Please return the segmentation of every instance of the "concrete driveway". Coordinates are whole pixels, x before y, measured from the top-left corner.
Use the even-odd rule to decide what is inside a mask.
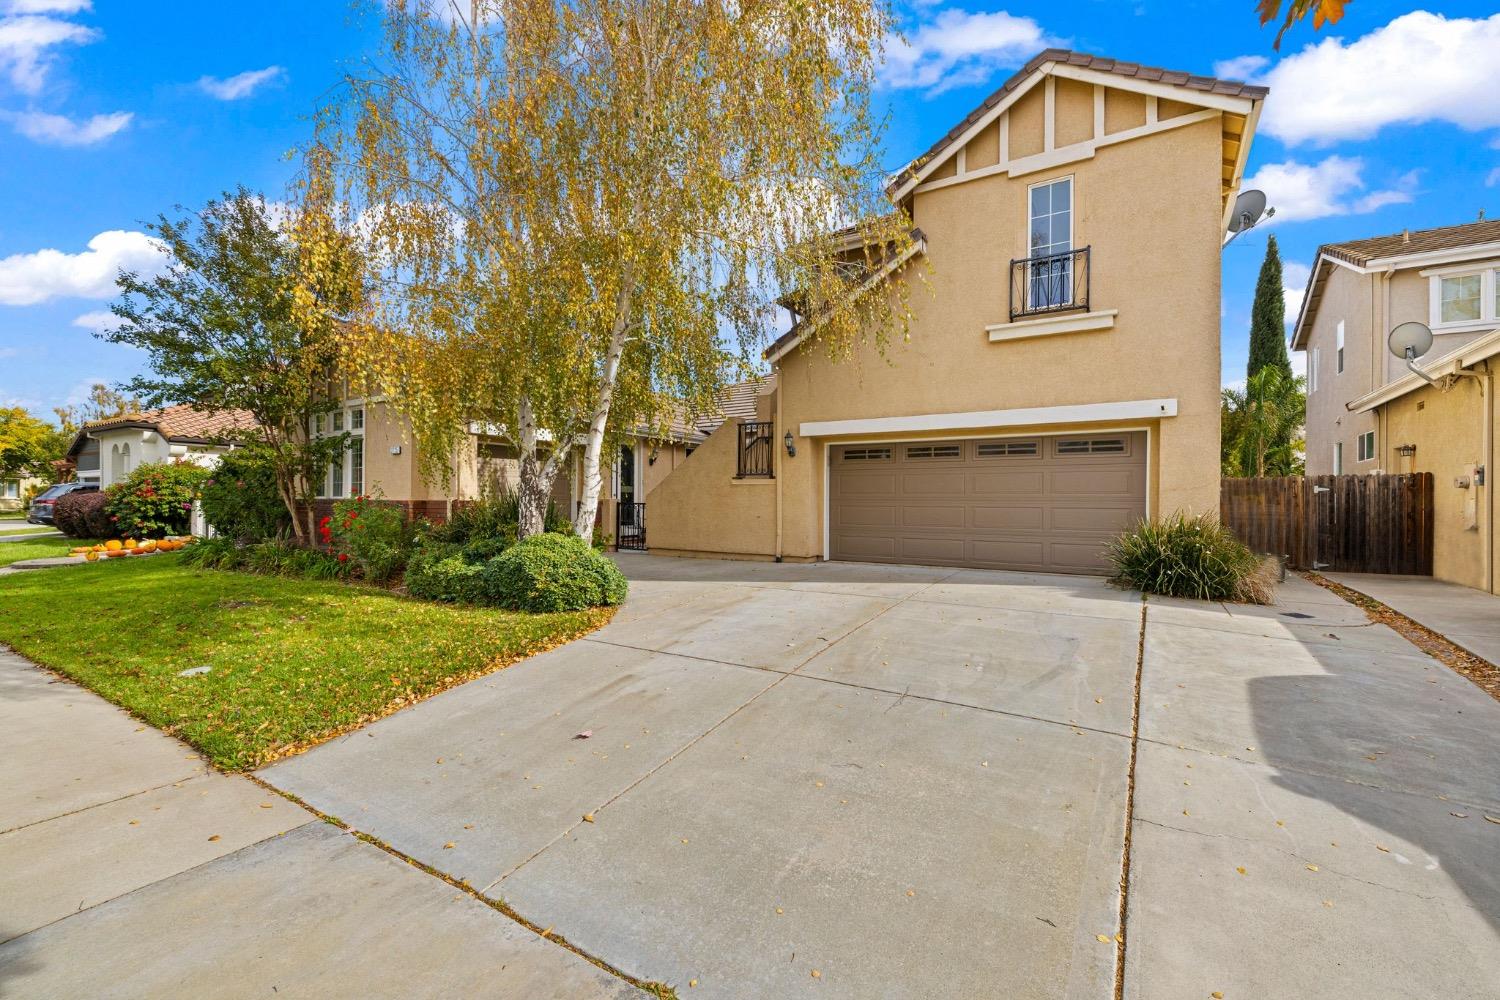
[[[1331,593],[1294,578],[1267,609],[1143,599],[1096,579],[846,564],[802,566],[665,559],[622,555],[633,596],[606,630],[450,691],[259,774],[260,779],[482,893],[606,965],[691,998],[904,997],[1127,998],[1492,998],[1500,967],[1500,704]],[[0,947],[0,978],[34,984],[7,956],[71,974],[73,985],[117,981],[125,955],[164,947],[174,957],[131,981],[162,997],[214,982],[221,962],[254,975],[271,954],[284,992],[315,940],[339,946],[315,983],[334,994],[367,952],[397,987],[364,995],[459,995],[491,971],[526,970],[532,996],[624,996],[625,984],[530,934],[434,879],[314,823],[58,921]],[[225,950],[242,927],[263,927],[249,957]],[[427,980],[409,955],[432,953],[444,976]]]
[[[1500,817],[1500,705],[1334,595],[1294,578],[1271,609],[1141,599],[1096,579],[844,564],[804,566],[624,557],[633,595],[612,625],[589,638],[472,683],[261,774],[266,781],[505,902],[532,922],[636,977],[675,984],[684,996],[1110,998],[1121,975],[1127,997],[1486,997],[1500,977],[1500,827],[1482,816]],[[1121,917],[1126,827],[1132,830],[1128,901]],[[1139,663],[1142,695],[1138,739],[1133,721]],[[1117,934],[1128,940],[1119,970]]]

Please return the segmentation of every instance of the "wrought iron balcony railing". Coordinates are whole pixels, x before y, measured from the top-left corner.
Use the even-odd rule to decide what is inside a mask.
[[[769,478],[773,476],[774,445],[774,426],[772,422],[744,422],[738,426],[738,448],[737,477],[742,478],[758,477]]]
[[[1076,310],[1088,311],[1089,307],[1090,246],[1079,249],[1021,259],[1012,259],[1010,267],[1009,313],[1012,322],[1023,318]]]

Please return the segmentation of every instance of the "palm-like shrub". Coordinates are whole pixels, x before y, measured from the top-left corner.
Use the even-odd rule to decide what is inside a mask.
[[[1189,516],[1180,512],[1158,520],[1145,520],[1116,538],[1108,547],[1108,557],[1113,567],[1115,581],[1150,594],[1209,600],[1227,600],[1263,603],[1269,596],[1260,572],[1262,560],[1214,518],[1206,515]]]

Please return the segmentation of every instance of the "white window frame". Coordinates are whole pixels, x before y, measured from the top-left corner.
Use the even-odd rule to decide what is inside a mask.
[[[1500,323],[1500,270],[1493,264],[1478,266],[1470,263],[1421,271],[1429,281],[1429,326],[1436,332],[1459,332],[1491,328]],[[1478,276],[1480,280],[1479,303],[1479,318],[1445,321],[1442,316],[1442,284],[1444,280]]]
[[[1025,212],[1027,220],[1027,238],[1026,257],[1030,259],[1039,255],[1032,243],[1034,219],[1032,201],[1035,190],[1067,182],[1069,186],[1069,196],[1068,211],[1069,221],[1067,247],[1066,251],[1049,250],[1047,254],[1066,253],[1071,254],[1076,248],[1077,179],[1072,173],[1027,185]],[[1029,307],[1037,309],[1037,304],[1032,301],[1032,286],[1031,265],[1027,265],[1026,300]],[[1067,295],[1072,298],[1076,277],[1073,273],[1072,260],[1070,256],[1067,269]],[[1049,248],[1057,245],[1048,243]],[[1057,213],[1049,212],[1049,216]]]
[[[1338,320],[1335,331],[1336,345],[1336,374],[1342,374],[1345,367],[1345,324],[1344,320]]]
[[[20,480],[10,479],[0,483],[0,498],[7,499],[20,499]]]
[[[322,413],[313,417],[314,437],[324,437],[323,427],[328,426],[330,435],[348,433],[350,437],[349,445],[336,462],[330,462],[317,494],[320,499],[338,500],[365,494],[368,490],[368,480],[365,444],[366,414],[364,405],[356,403],[343,406],[330,412],[326,422]],[[359,481],[356,488],[354,472],[358,467]],[[357,448],[358,460],[354,459]]]
[[[1370,430],[1357,435],[1357,461],[1361,463],[1375,461],[1375,430]]]
[[[1308,353],[1308,377],[1307,381],[1309,394],[1317,391],[1319,387],[1318,371],[1320,360],[1320,348],[1312,347]]]
[[[1333,475],[1339,475],[1343,474],[1343,442],[1334,442]]]

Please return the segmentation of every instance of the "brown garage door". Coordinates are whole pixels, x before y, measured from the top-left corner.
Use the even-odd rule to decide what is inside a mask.
[[[932,442],[904,442],[835,446],[832,450],[830,513],[830,554],[833,559],[1062,572],[1103,573],[1107,568],[1101,552],[1110,538],[1145,515],[1146,443],[1144,432],[1095,432],[1075,435]]]

